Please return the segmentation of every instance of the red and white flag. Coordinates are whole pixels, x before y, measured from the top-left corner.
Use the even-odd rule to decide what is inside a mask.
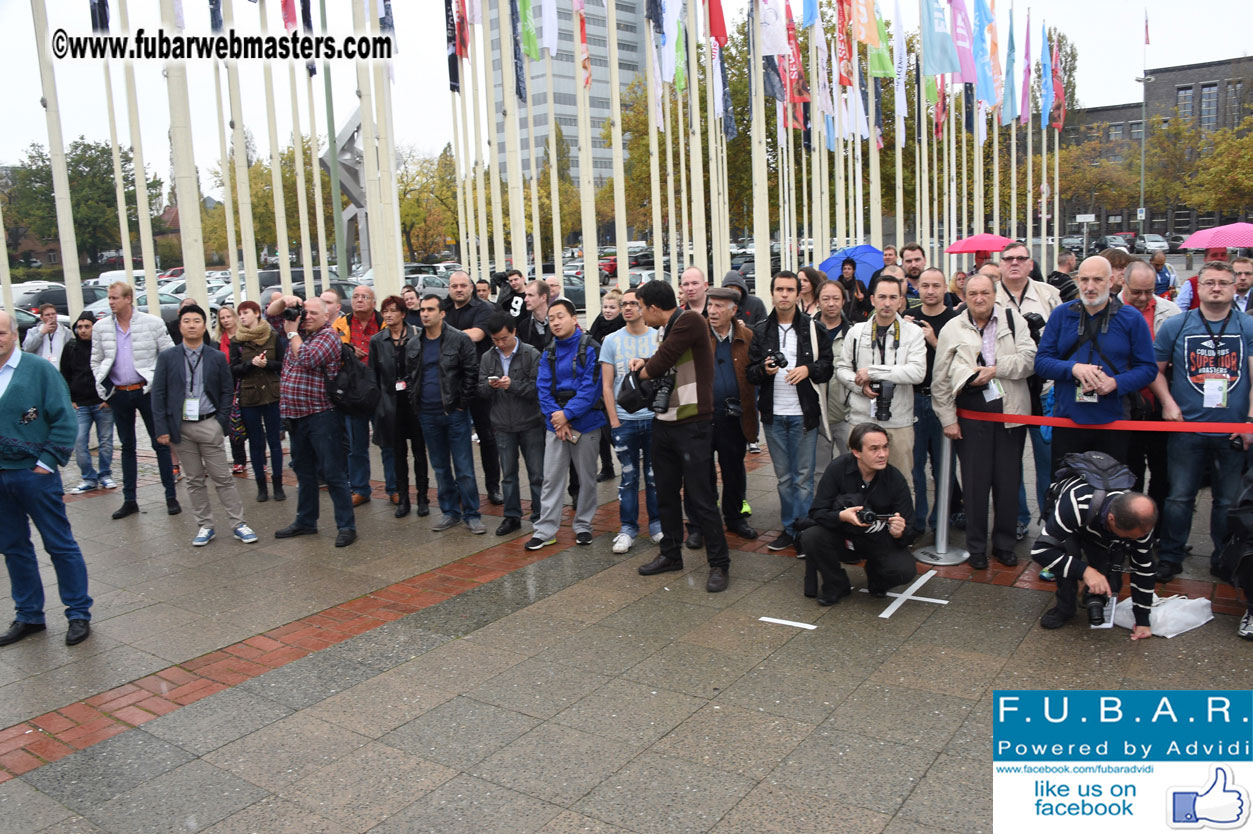
[[[590,88],[592,81],[590,55],[587,42],[585,8],[585,0],[573,0],[573,8],[578,39],[578,62],[583,70],[583,86]]]
[[[1145,11],[1145,39],[1144,41],[1145,45],[1150,45],[1149,28],[1149,24],[1148,20],[1147,9]]]

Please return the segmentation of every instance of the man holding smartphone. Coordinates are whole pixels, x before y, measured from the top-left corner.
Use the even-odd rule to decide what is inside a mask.
[[[591,523],[596,509],[596,474],[600,435],[607,421],[601,404],[602,392],[598,344],[578,326],[574,304],[565,299],[556,299],[547,310],[553,341],[541,354],[537,380],[540,409],[545,419],[546,437],[540,519],[535,523],[533,536],[525,546],[527,550],[538,550],[557,541],[555,536],[560,524],[570,465],[574,466],[579,482],[573,525],[577,545],[590,545],[592,541]]]

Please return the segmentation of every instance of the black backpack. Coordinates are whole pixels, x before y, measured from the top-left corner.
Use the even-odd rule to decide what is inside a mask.
[[[374,415],[381,396],[377,381],[364,364],[358,360],[351,346],[346,343],[341,343],[341,368],[334,377],[328,377],[326,384],[327,395],[336,408],[349,415],[370,417]]]
[[[1099,516],[1109,493],[1126,491],[1133,487],[1136,479],[1130,469],[1107,454],[1099,451],[1089,451],[1080,453],[1069,453],[1064,456],[1048,492],[1048,514],[1055,507],[1061,491],[1061,484],[1077,476],[1094,489],[1092,499],[1082,523],[1087,527]]]

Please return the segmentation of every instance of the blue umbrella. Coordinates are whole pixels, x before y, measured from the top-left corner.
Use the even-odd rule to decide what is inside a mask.
[[[882,251],[868,244],[863,244],[840,250],[819,265],[819,269],[827,274],[829,278],[835,279],[840,276],[843,261],[849,257],[857,263],[855,275],[858,280],[864,287],[868,287],[872,274],[876,271],[883,268],[884,262]]]

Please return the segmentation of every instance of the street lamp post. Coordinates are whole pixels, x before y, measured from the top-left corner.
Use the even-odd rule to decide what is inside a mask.
[[[1145,220],[1147,213],[1145,206],[1145,154],[1148,125],[1146,113],[1147,89],[1147,84],[1155,81],[1154,77],[1146,73],[1144,76],[1136,78],[1137,82],[1142,84],[1141,152],[1140,179],[1140,193],[1138,217],[1141,237],[1145,235]]]

